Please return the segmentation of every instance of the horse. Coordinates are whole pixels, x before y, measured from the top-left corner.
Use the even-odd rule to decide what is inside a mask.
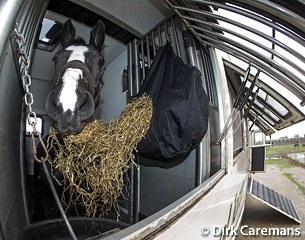
[[[55,54],[53,58],[55,65],[55,72],[51,82],[51,88],[47,97],[45,107],[47,113],[52,120],[54,126],[57,131],[59,136],[63,138],[69,135],[80,133],[88,122],[92,120],[94,112],[99,103],[103,81],[102,80],[104,70],[104,58],[101,52],[105,38],[105,27],[101,19],[97,22],[90,32],[90,39],[88,43],[75,35],[75,28],[69,19],[64,24],[60,36],[60,41],[62,49]],[[40,163],[35,163],[34,172],[34,177],[31,181],[35,181],[31,186],[32,196],[35,202],[34,211],[34,219],[39,220],[60,216],[56,203],[53,198],[47,182],[46,176]],[[47,162],[48,171],[52,174],[52,180],[57,192],[61,194],[63,191],[62,187],[58,184],[57,180],[63,178],[62,174],[56,169],[52,169],[52,166]],[[38,144],[37,149],[38,151],[37,156],[44,156],[44,151],[42,145]],[[49,155],[52,159],[55,153],[52,147],[49,151]],[[44,143],[47,144],[48,135],[44,139]]]
[[[60,42],[62,46],[61,50],[55,54],[53,60],[55,64],[55,72],[52,82],[51,89],[47,97],[45,107],[47,113],[53,122],[53,125],[62,136],[80,133],[86,125],[92,118],[94,112],[99,102],[102,85],[103,83],[102,78],[104,70],[104,58],[101,51],[105,38],[105,27],[101,19],[97,22],[90,32],[90,39],[88,44],[81,38],[75,36],[75,28],[70,19],[64,23],[60,37]]]

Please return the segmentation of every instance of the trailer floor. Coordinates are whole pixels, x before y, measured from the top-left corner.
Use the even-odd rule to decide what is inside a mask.
[[[281,168],[277,165],[267,165],[266,173],[257,173],[252,175],[252,178],[257,181],[276,191],[290,199],[294,204],[299,216],[302,221],[300,225],[296,223],[291,219],[287,217],[249,195],[247,197],[245,209],[241,224],[241,228],[246,225],[248,226],[244,232],[249,233],[248,229],[253,228],[256,230],[260,228],[278,228],[281,230],[291,228],[299,228],[301,236],[278,236],[269,235],[265,236],[261,234],[254,236],[246,236],[239,232],[236,240],[251,239],[259,240],[272,239],[285,239],[290,240],[301,239],[305,239],[305,169],[301,167]],[[291,177],[296,180],[297,184],[293,182],[284,174],[291,174]],[[303,185],[303,190],[299,187]]]

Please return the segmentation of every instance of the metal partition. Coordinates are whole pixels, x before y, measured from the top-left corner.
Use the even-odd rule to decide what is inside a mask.
[[[214,173],[218,171],[221,167],[220,158],[220,147],[215,145],[216,139],[212,139],[215,146],[212,146],[211,137],[214,138],[219,134],[217,102],[216,89],[213,82],[214,78],[211,70],[212,66],[209,57],[209,49],[204,48],[198,44],[196,39],[193,39],[192,34],[185,32],[185,28],[182,22],[174,15],[164,20],[141,38],[133,41],[128,44],[128,93],[129,98],[138,93],[140,86],[153,62],[154,57],[159,48],[170,42],[176,54],[186,63],[198,67],[202,74],[203,86],[208,94],[210,102],[210,114],[213,119],[212,135],[209,128],[203,141],[191,154],[190,156],[183,164],[187,165],[183,174],[191,175],[192,181],[188,188],[191,189],[199,185],[211,176],[211,168]],[[144,167],[131,169],[130,183],[132,185],[130,190],[131,196],[129,207],[132,217],[130,222],[137,222],[142,203],[144,198],[140,186],[143,184],[138,181],[146,182],[149,169],[144,163]],[[165,185],[168,179],[164,176],[170,173],[173,175],[177,174],[179,178],[182,173],[179,169],[175,169],[165,163],[161,163],[157,161],[145,159],[140,159],[142,164],[144,160],[151,167],[156,167],[153,171],[153,176],[150,175],[149,186],[157,176],[156,172],[159,172],[161,178],[165,178],[161,180]],[[157,204],[161,208],[166,206],[165,202],[170,203],[172,200],[165,201]],[[186,190],[182,195],[172,196],[172,199],[177,199],[187,192]],[[148,214],[154,213],[151,209]],[[163,194],[161,189],[160,195]]]
[[[146,74],[152,63],[158,49],[170,41],[177,56],[181,57],[181,47],[180,47],[182,39],[181,30],[179,35],[177,27],[176,18],[172,16],[163,21],[146,34],[140,39],[135,39],[129,43],[127,47],[128,53],[128,99],[130,99],[138,93],[141,83],[145,78]],[[129,181],[130,181],[128,210],[129,214],[129,223],[132,224],[139,221],[140,203],[140,182],[141,176],[140,171],[140,167],[133,166],[129,171]],[[136,156],[136,161],[139,165],[139,156]]]
[[[177,16],[171,16],[160,23],[142,37],[141,39],[132,41],[129,45],[129,49],[133,49],[129,53],[128,65],[129,67],[129,80],[129,85],[132,89],[131,95],[135,94],[139,88],[139,86],[144,79],[148,70],[152,63],[154,57],[159,48],[163,46],[168,42],[171,42],[176,55],[183,59],[186,63],[187,62],[185,50],[183,45],[183,41],[181,31],[182,27],[180,21],[177,21]],[[132,85],[137,86],[133,88]]]

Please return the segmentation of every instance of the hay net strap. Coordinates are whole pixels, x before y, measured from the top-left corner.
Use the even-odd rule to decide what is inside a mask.
[[[44,171],[46,175],[48,182],[57,205],[63,218],[69,232],[73,240],[77,240],[77,239],[64,211],[52,181],[45,162],[48,158],[48,152],[46,147],[42,139],[41,134],[36,128],[37,121],[37,117],[36,113],[32,110],[32,105],[34,102],[33,94],[30,92],[31,80],[31,76],[28,71],[30,66],[30,58],[24,49],[25,47],[25,39],[22,33],[18,32],[18,24],[16,23],[14,31],[15,39],[17,46],[17,51],[16,51],[18,59],[19,66],[21,70],[20,73],[21,80],[24,92],[25,92],[24,97],[24,102],[27,107],[27,118],[28,124],[32,126],[33,130],[31,134],[32,142],[32,150],[35,161],[42,163]],[[35,137],[38,137],[40,144],[41,144],[45,154],[44,157],[37,158],[37,151],[36,146]]]

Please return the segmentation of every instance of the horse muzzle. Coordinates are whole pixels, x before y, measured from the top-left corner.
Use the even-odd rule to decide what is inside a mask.
[[[75,108],[73,111],[69,109],[65,111],[63,111],[61,103],[59,101],[55,90],[52,90],[49,94],[47,98],[46,105],[46,112],[54,122],[54,126],[61,135],[65,136],[70,135],[74,135],[80,133],[88,122],[92,119],[92,116],[95,110],[95,103],[93,98],[90,92],[86,91],[80,96],[75,104]]]

